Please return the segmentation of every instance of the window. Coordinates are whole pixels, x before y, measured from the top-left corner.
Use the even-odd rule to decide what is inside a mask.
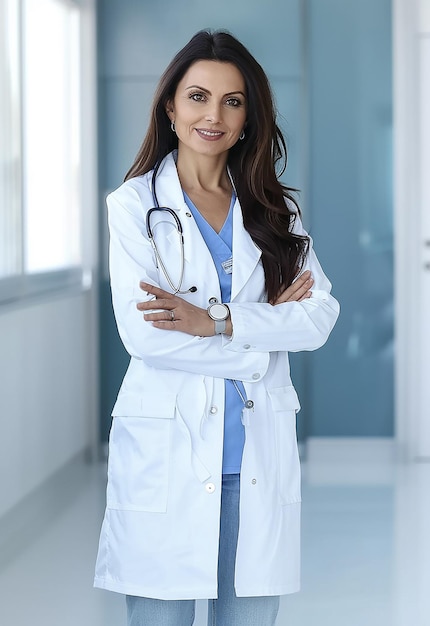
[[[18,27],[19,23],[18,3],[14,0],[4,0],[0,5],[0,185],[0,278],[14,274],[21,270],[21,254],[20,243],[21,221],[21,191],[20,187],[21,169],[20,103],[19,80],[19,69],[20,65]]]
[[[25,96],[23,102],[24,164],[24,270],[29,273],[56,269],[80,264],[79,219],[80,194],[79,63],[79,33],[78,12],[75,7],[57,0],[26,0],[24,4],[23,53],[23,80]],[[47,37],[47,24],[50,32]]]
[[[0,64],[0,157],[1,161],[0,184],[0,288],[3,300],[61,285],[80,280],[82,260],[81,227],[81,175],[80,82],[80,10],[78,5],[68,0],[4,0],[0,5],[0,47],[1,51]]]

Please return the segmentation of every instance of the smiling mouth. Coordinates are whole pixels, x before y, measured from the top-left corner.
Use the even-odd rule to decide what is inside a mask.
[[[206,139],[207,139],[213,140],[221,138],[224,134],[223,132],[219,131],[213,131],[204,129],[200,129],[196,128],[196,132],[201,136]]]

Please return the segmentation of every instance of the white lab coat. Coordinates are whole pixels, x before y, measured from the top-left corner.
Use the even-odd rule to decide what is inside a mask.
[[[254,400],[254,410],[243,410],[246,435],[241,472],[240,521],[234,585],[238,596],[261,596],[291,593],[299,589],[300,551],[300,473],[295,424],[299,402],[290,378],[288,351],[314,350],[324,344],[337,318],[338,302],[330,295],[331,286],[311,248],[306,264],[315,279],[311,299],[272,306],[266,302],[261,252],[244,229],[239,201],[234,205],[232,291],[230,309],[234,332],[231,339],[225,336],[196,337],[180,332],[159,330],[143,319],[135,304],[147,297],[138,286],[141,279],[171,292],[163,272],[158,269],[145,226],[146,211],[154,206],[150,174],[129,180],[108,196],[110,232],[110,269],[114,309],[120,336],[132,358],[115,405],[110,436],[107,500],[96,567],[95,586],[126,594],[165,599],[216,598],[223,440],[224,377],[243,381],[248,398]],[[218,277],[212,258],[184,201],[173,155],[167,156],[160,168],[156,184],[159,203],[175,210],[183,225],[185,253],[184,289],[197,285],[197,291],[181,296],[200,307],[207,307],[211,297],[221,299]],[[172,218],[164,212],[153,213],[152,225],[160,252],[175,283],[180,275],[180,246]],[[298,218],[294,231],[305,233]]]

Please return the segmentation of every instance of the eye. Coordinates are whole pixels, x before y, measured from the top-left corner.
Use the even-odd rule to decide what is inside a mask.
[[[194,92],[190,94],[189,95],[189,99],[190,99],[196,102],[204,102],[206,98],[205,94],[204,94],[200,92]]]
[[[231,97],[226,100],[226,104],[229,106],[236,107],[238,107],[242,105],[242,101],[239,98],[235,97]]]

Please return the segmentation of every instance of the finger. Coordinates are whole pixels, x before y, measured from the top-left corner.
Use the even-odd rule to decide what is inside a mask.
[[[299,286],[305,282],[310,278],[311,278],[311,272],[310,270],[306,270],[295,279],[292,283],[290,287]]]
[[[160,288],[150,284],[143,281],[139,281],[141,282],[139,284],[141,289],[145,291],[149,294],[155,295],[157,299],[160,298],[173,298],[174,296],[168,292]]]
[[[160,311],[148,313],[144,313],[144,317],[145,321],[159,321],[163,322],[170,321],[168,322],[176,320],[175,319],[174,314],[172,310],[163,310],[165,311]]]
[[[174,303],[170,300],[163,298],[157,298],[156,300],[150,299],[152,300],[140,302],[136,304],[136,308],[141,311],[162,310],[172,310],[174,307]]]
[[[308,270],[302,274],[296,279],[293,282],[290,286],[289,289],[293,290],[297,290],[302,288],[304,284],[306,284],[312,277],[311,272]]]
[[[293,292],[286,292],[279,297],[275,304],[290,302],[299,301],[307,291],[311,288],[313,283],[310,279],[303,287]]]
[[[295,293],[290,295],[293,296],[295,300],[296,299],[303,296],[310,288],[313,285],[314,281],[312,277],[310,277],[302,283],[295,291]]]
[[[295,283],[292,285],[281,294],[275,303],[276,304],[293,301],[299,301],[309,290],[312,286],[314,282],[312,278],[309,278],[302,283],[297,286]]]
[[[278,299],[281,298],[284,300],[297,291],[302,288],[305,283],[312,277],[311,273],[308,269],[296,279],[293,282],[288,288],[283,287],[281,288],[278,295]]]
[[[313,292],[309,291],[301,297],[298,301],[300,302],[306,299],[307,299],[311,298],[312,294],[312,293]]]
[[[175,321],[152,321],[152,326],[159,329],[168,330],[177,330]]]

